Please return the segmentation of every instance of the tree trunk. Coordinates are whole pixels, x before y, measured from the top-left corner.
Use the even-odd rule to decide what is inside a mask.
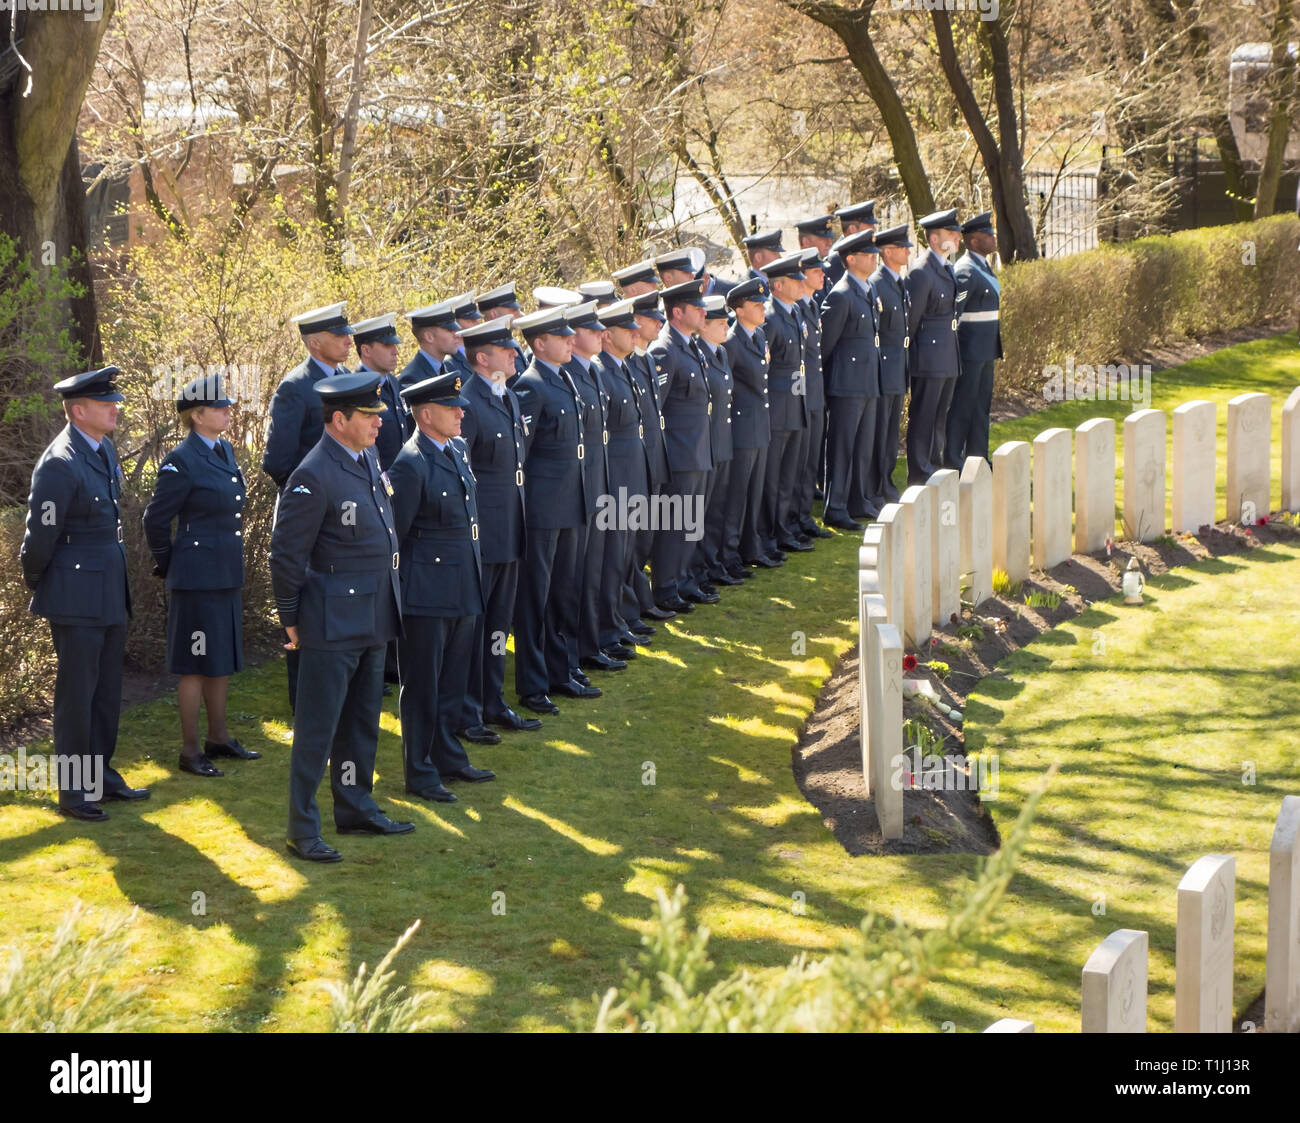
[[[1271,36],[1272,56],[1268,84],[1272,104],[1266,153],[1257,185],[1254,214],[1257,219],[1274,214],[1287,142],[1292,125],[1292,106],[1295,99],[1296,77],[1296,63],[1289,53],[1292,16],[1292,0],[1277,0],[1278,5]]]
[[[373,13],[373,0],[361,0],[348,103],[345,113],[338,173],[336,178],[337,198],[337,218],[340,227],[346,230],[346,216],[360,105],[370,26]]]
[[[880,60],[871,36],[870,19],[875,0],[864,0],[859,6],[851,8],[818,0],[784,0],[791,8],[808,16],[834,32],[845,45],[851,62],[862,77],[881,116],[892,145],[896,164],[914,217],[918,218],[935,210],[934,196],[920,154],[915,133],[894,83]]]

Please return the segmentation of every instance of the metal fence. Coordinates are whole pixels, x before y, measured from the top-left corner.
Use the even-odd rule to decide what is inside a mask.
[[[1096,170],[1067,172],[1026,170],[1024,174],[1026,194],[1031,218],[1034,222],[1039,252],[1043,257],[1060,257],[1097,247],[1098,175]]]

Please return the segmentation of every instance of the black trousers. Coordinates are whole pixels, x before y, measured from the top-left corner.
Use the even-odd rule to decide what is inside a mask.
[[[705,501],[704,524],[704,535],[697,551],[697,578],[703,580],[718,576],[725,568],[725,547],[728,497],[732,460],[726,460],[717,464],[709,477]]]
[[[610,533],[597,528],[595,524],[596,513],[588,517],[584,550],[584,557],[579,590],[579,615],[577,635],[577,653],[579,658],[589,658],[597,654],[600,648],[600,634],[602,617],[608,618],[609,613],[602,611],[602,584],[606,550],[609,545]],[[579,662],[576,658],[571,665],[577,667]]]
[[[619,640],[627,630],[628,621],[623,603],[623,593],[629,582],[633,540],[633,532],[625,529],[607,529],[593,531],[605,539],[599,583],[599,647],[604,648]]]
[[[868,504],[866,468],[869,464],[875,438],[875,422],[878,399],[863,396],[843,397],[837,396],[829,399],[825,517],[843,520],[864,512]]]
[[[805,530],[816,527],[812,516],[812,507],[815,489],[823,479],[822,461],[824,456],[826,420],[826,410],[809,408],[809,423],[804,444],[804,464],[796,491],[795,508],[795,525]]]
[[[87,802],[98,802],[106,791],[120,790],[128,785],[110,765],[117,739],[121,702],[122,671],[126,636],[126,624],[101,627],[50,623],[57,664],[53,703],[53,745],[57,769],[65,769],[62,779],[70,785],[59,789],[59,806],[68,807]]]
[[[442,775],[468,767],[469,759],[457,736],[474,648],[475,625],[481,616],[437,617],[407,615],[403,620],[404,636],[399,642],[399,660],[402,678],[399,706],[401,717],[404,773],[407,790],[422,791],[440,784]]]
[[[756,559],[765,552],[759,530],[762,507],[767,451],[765,447],[735,450],[728,475],[726,506],[726,526],[723,559],[726,566],[734,568]]]
[[[875,462],[872,478],[879,489],[869,497],[878,507],[897,498],[892,480],[898,456],[899,436],[903,394],[885,394],[878,401],[876,416],[876,431],[874,445]]]
[[[800,444],[799,435],[803,430],[774,430],[771,435],[765,469],[763,504],[763,541],[767,552],[775,548],[780,540],[785,540],[788,533],[785,528],[792,507]]]
[[[686,516],[702,505],[701,500],[694,498],[704,496],[707,472],[700,470],[673,472],[663,494],[681,497],[680,516],[672,527],[660,527],[656,532],[652,555],[652,592],[657,602],[673,599],[688,579],[688,570],[696,543],[686,539]]]
[[[946,464],[946,442],[947,420],[959,376],[955,375],[944,379],[936,412],[932,440],[930,462],[935,471]]]
[[[505,650],[507,637],[512,629],[520,562],[515,561],[500,563],[483,563],[482,576],[485,613],[475,617],[468,685],[459,729],[466,729],[482,723],[485,717],[497,717],[509,708],[504,696]]]
[[[356,826],[372,819],[379,809],[371,796],[382,700],[385,643],[372,646],[340,651],[300,649],[298,691],[303,707],[295,713],[290,766],[288,838],[301,843],[321,836],[321,820],[315,796],[329,761],[335,826]]]
[[[925,484],[942,462],[934,459],[934,446],[937,430],[946,423],[947,400],[951,399],[953,378],[912,377],[909,405],[909,424],[907,436],[908,485]],[[946,416],[940,418],[941,406]]]
[[[547,692],[551,682],[560,683],[567,681],[571,665],[561,626],[565,622],[576,637],[578,597],[573,583],[579,557],[578,548],[586,528],[543,529],[529,527],[526,534],[524,563],[519,574],[514,621],[516,690],[521,697]]]
[[[989,427],[994,378],[994,360],[963,363],[962,372],[957,381],[947,420],[946,447],[946,466],[960,470],[968,457],[975,456],[989,460]]]

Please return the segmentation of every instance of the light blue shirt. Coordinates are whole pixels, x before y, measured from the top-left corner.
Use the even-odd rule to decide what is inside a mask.
[[[208,438],[199,433],[195,432],[195,435],[211,450],[215,449],[217,442],[215,439]]]
[[[426,358],[434,369],[435,375],[441,373],[442,361],[437,359],[429,352],[421,347],[421,352]]]
[[[986,259],[972,251],[968,251],[968,254],[971,259],[973,264],[984,274],[991,283],[996,294],[1000,296],[1000,284],[993,272]]]
[[[72,422],[72,426],[90,446],[92,450],[97,453],[101,442],[92,438]]]
[[[359,453],[344,444],[326,430],[326,435],[340,448],[344,451],[345,455],[355,461],[357,461],[358,456],[364,456],[364,453]]]

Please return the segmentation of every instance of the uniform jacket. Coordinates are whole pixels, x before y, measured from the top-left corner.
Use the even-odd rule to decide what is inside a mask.
[[[982,267],[969,252],[957,261],[954,270],[958,284],[956,307],[958,318],[958,341],[960,356],[964,362],[980,363],[1001,359],[1003,355],[999,318],[988,315],[998,312],[1000,307],[1000,285],[986,262]]]
[[[400,393],[401,387],[396,375],[383,375],[379,388],[381,399],[387,410],[382,416],[382,423],[374,447],[381,469],[385,470],[389,467],[406,439],[408,428],[408,411]],[[369,368],[362,364],[357,367],[358,372],[369,372]]]
[[[462,436],[477,485],[476,501],[482,528],[479,549],[483,562],[496,564],[514,561],[523,556],[526,503],[524,477],[524,464],[527,456],[528,436],[518,398],[510,388],[499,398],[494,395],[488,382],[476,374],[462,385],[462,394],[470,403],[462,418]]]
[[[450,440],[443,451],[429,438],[419,431],[404,444],[389,474],[394,490],[393,505],[395,528],[402,549],[400,570],[404,613],[411,616],[452,617],[473,616],[484,612],[482,593],[482,564],[475,478],[457,441]]]
[[[763,328],[770,354],[768,377],[771,428],[773,432],[797,430],[808,426],[806,392],[795,392],[802,384],[805,391],[807,385],[798,381],[804,373],[804,339],[807,327],[796,304],[789,312],[776,298],[767,301],[767,317]]]
[[[165,575],[167,589],[200,590],[222,590],[242,587],[244,581],[242,512],[246,501],[246,486],[230,443],[221,438],[211,450],[197,433],[192,432],[162,460],[150,502],[143,513],[144,534],[159,571]],[[171,528],[176,521],[175,537]]]
[[[671,472],[707,471],[712,468],[709,431],[709,395],[701,358],[689,340],[683,343],[683,335],[666,323],[647,353],[655,367],[665,431],[668,466]]]
[[[353,650],[387,643],[400,633],[398,548],[387,481],[381,476],[373,450],[366,450],[364,466],[326,433],[289,478],[277,505],[271,540],[270,561],[273,589],[282,625],[298,627],[300,647],[321,650]]]
[[[879,326],[880,378],[882,394],[903,394],[906,389],[907,363],[910,347],[908,328],[909,297],[902,279],[895,279],[882,264],[871,276],[870,282],[875,298]]]
[[[585,486],[589,504],[594,504],[596,498],[608,492],[608,437],[606,417],[609,403],[609,395],[603,381],[603,372],[597,358],[586,366],[576,354],[565,367],[584,402],[584,414],[583,418],[586,448],[583,466]],[[588,516],[595,510],[594,506],[589,506]]]
[[[737,323],[733,323],[724,343],[733,377],[732,414],[733,418],[732,435],[733,450],[764,448],[770,443],[770,412],[768,388],[768,350],[762,327],[756,329],[752,337]]]
[[[871,288],[847,273],[833,287],[823,307],[821,319],[823,357],[827,397],[878,397],[881,391],[877,312]]]
[[[645,388],[628,362],[636,356],[629,355],[622,363],[606,351],[599,356],[602,369],[602,379],[609,393],[608,427],[609,489],[614,496],[620,486],[627,487],[629,495],[649,495],[650,465],[647,440],[661,440],[656,412]],[[648,422],[654,422],[654,431],[648,428]]]
[[[584,405],[576,387],[566,374],[535,359],[513,385],[525,424],[531,436],[525,467],[526,527],[542,529],[563,529],[583,526],[590,510],[594,509],[596,497],[586,495],[582,462],[585,458],[583,413]]]
[[[806,298],[798,304],[807,330],[804,340],[805,391],[807,409],[811,411],[823,410],[825,406],[822,337],[820,322],[820,301],[817,293],[811,298]]]
[[[829,289],[834,287],[844,275],[846,271],[846,267],[837,250],[831,250],[824,260],[824,274],[827,285],[825,294],[829,295]]]
[[[734,383],[726,351],[720,345],[715,353],[710,344],[703,341],[700,345],[706,359],[705,372],[710,398],[710,433],[712,461],[715,466],[734,459],[734,452],[732,434],[734,425],[732,411]]]
[[[641,397],[644,417],[646,450],[650,466],[650,486],[656,492],[669,478],[665,424],[661,412],[661,400],[656,367],[653,360],[646,354],[632,353],[626,360],[643,392]]]
[[[26,529],[19,555],[25,582],[34,591],[29,610],[57,624],[88,626],[111,626],[127,623],[131,608],[120,518],[121,472],[111,440],[100,442],[108,457],[108,466],[69,423],[46,448],[33,470]]]
[[[315,390],[316,383],[337,373],[344,373],[348,368],[340,366],[332,372],[310,357],[288,373],[275,390],[270,405],[262,469],[282,491],[289,476],[307,454],[319,441],[323,432],[321,401]]]
[[[905,281],[909,299],[909,374],[913,377],[931,378],[956,377],[959,371],[955,310],[957,283],[943,259],[931,251],[926,253],[924,261],[910,269]]]

